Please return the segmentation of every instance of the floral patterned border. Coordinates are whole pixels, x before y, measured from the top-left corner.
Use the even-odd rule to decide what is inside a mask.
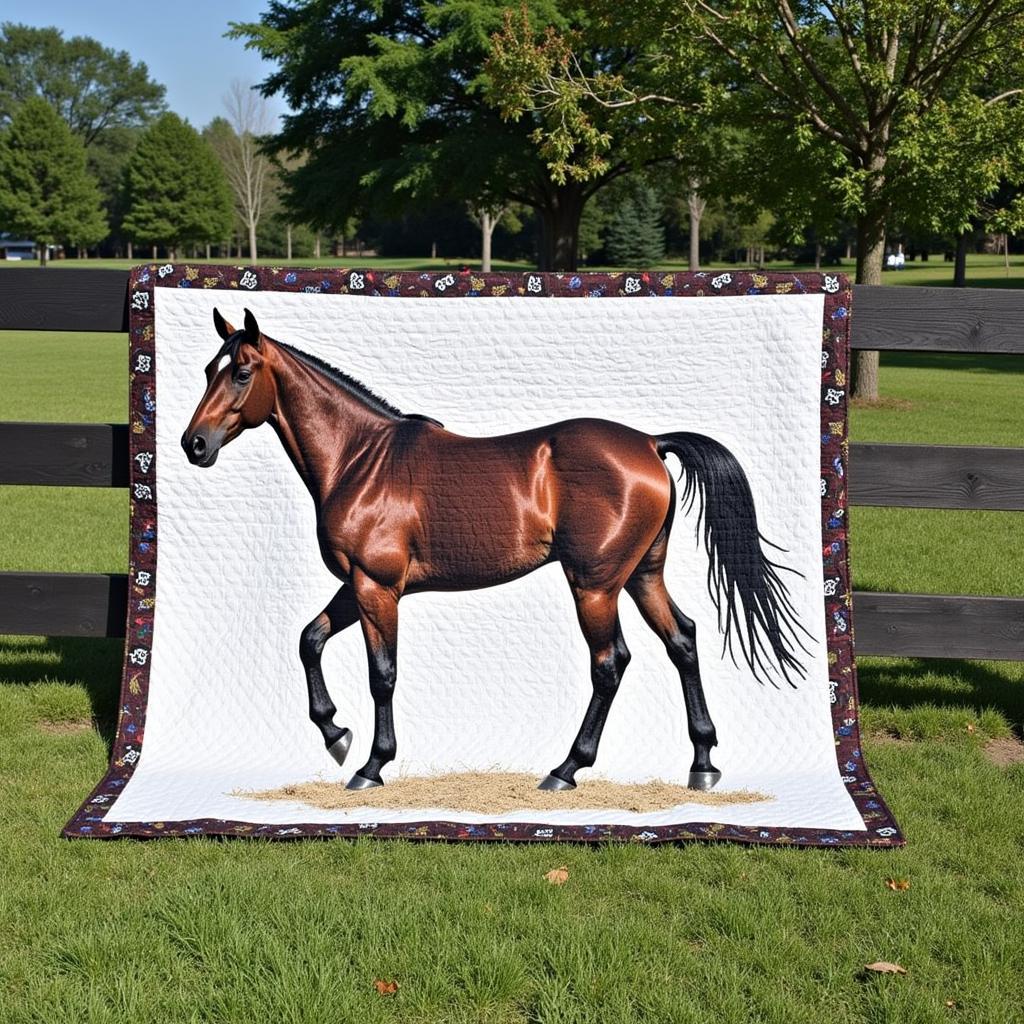
[[[62,831],[65,837],[230,835],[281,838],[370,835],[421,839],[596,842],[620,840],[650,843],[685,840],[711,840],[808,846],[902,846],[905,840],[868,774],[859,739],[857,682],[853,656],[850,573],[847,540],[847,391],[852,290],[845,276],[813,273],[784,274],[749,271],[699,272],[477,274],[468,270],[428,273],[338,269],[320,270],[148,264],[135,268],[130,278],[131,490],[129,607],[118,725],[108,772]],[[216,819],[139,822],[108,821],[107,810],[131,777],[142,751],[149,683],[157,573],[158,454],[156,450],[155,289],[171,287],[438,298],[503,296],[600,298],[607,296],[699,296],[824,293],[824,311],[821,362],[821,469],[823,588],[828,634],[829,687],[838,764],[843,781],[867,829],[854,831],[745,826],[709,822],[688,822],[649,828],[614,825],[467,824],[441,821],[369,824],[258,824]]]

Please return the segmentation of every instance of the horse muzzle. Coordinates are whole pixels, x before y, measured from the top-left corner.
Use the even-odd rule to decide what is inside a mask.
[[[216,462],[220,448],[220,441],[209,438],[200,430],[190,434],[186,430],[181,439],[181,444],[190,463],[201,468],[208,468]]]

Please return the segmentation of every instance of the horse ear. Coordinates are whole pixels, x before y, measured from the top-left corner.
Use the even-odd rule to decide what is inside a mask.
[[[245,341],[258,349],[261,348],[261,333],[255,317],[249,309],[245,309],[244,323],[245,335]]]
[[[234,327],[224,319],[217,308],[213,309],[213,318],[216,331],[223,341],[227,341],[230,336],[235,333]]]

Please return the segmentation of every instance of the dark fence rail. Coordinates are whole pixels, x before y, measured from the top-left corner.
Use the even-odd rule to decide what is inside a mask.
[[[127,288],[128,284],[128,271],[113,270],[61,269],[59,265],[51,268],[7,268],[0,271],[0,330],[82,331],[120,333],[128,330]]]
[[[1024,510],[1024,448],[974,447],[852,443],[850,450],[849,493],[852,504],[966,509]],[[128,427],[124,424],[64,424],[0,422],[0,484],[124,487],[128,486]]]
[[[850,448],[849,491],[851,504],[963,509],[1024,510],[1024,448],[855,443]],[[1024,354],[1024,290],[854,287],[853,344],[855,348],[999,354]],[[858,653],[895,656],[1024,660],[1024,598],[879,593],[859,591],[854,594]],[[124,424],[54,424],[0,423],[0,484],[126,487],[128,483],[128,427]],[[124,636],[128,583],[124,575],[0,572],[0,634]],[[127,329],[127,272],[68,269],[0,269],[0,329],[121,332]]]
[[[938,287],[904,287],[854,286],[853,347],[864,349],[900,349],[1001,354],[1024,353],[1024,289],[958,289]],[[0,330],[32,330],[122,332],[127,331],[127,271],[114,270],[62,269],[59,264],[46,269],[22,268],[0,271]]]

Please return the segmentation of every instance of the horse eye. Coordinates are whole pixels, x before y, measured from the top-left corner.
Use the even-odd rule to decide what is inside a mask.
[[[251,371],[247,369],[240,369],[237,374],[237,378],[238,383],[243,384],[248,383],[252,375]]]

